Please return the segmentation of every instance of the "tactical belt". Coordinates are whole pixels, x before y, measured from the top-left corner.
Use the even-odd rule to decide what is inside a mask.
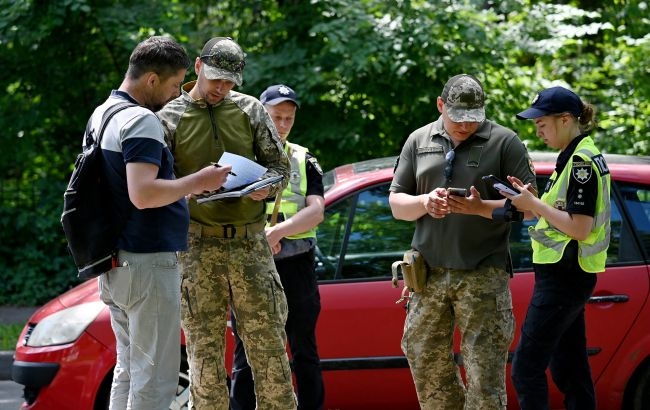
[[[264,220],[256,223],[241,225],[235,225],[231,224],[211,226],[206,226],[195,223],[190,223],[189,228],[189,233],[201,237],[214,237],[227,239],[251,237],[253,235],[263,231],[265,226]]]

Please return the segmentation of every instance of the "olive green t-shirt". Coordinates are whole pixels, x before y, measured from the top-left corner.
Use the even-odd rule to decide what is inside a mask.
[[[167,142],[174,157],[174,172],[178,178],[195,172],[212,163],[217,162],[224,152],[230,152],[250,159],[269,169],[262,177],[283,175],[283,181],[272,186],[268,197],[272,197],[286,186],[289,176],[290,165],[277,131],[265,109],[259,100],[252,96],[232,91],[219,104],[209,105],[203,100],[193,100],[187,92],[195,85],[195,81],[183,85],[180,96],[170,102],[157,113],[163,125]],[[198,204],[194,198],[189,201],[190,217],[192,221],[208,226],[231,224],[236,226],[265,221],[265,201],[256,201],[247,197],[223,199]]]
[[[501,195],[483,181],[482,176],[493,174],[503,180],[509,175],[516,176],[525,183],[532,183],[535,187],[535,175],[530,157],[523,143],[513,131],[486,119],[473,135],[454,149],[451,141],[444,131],[441,118],[434,122],[418,129],[409,136],[401,151],[390,188],[391,192],[418,195],[428,193],[439,187],[476,188],[480,193],[482,199],[504,199]],[[426,214],[417,220],[411,246],[421,252],[430,266],[454,269],[474,269],[480,266],[488,266],[509,270],[509,245],[510,223],[474,215],[452,214],[438,220]],[[444,155],[452,149],[456,152],[453,160],[451,181],[448,185],[443,169],[448,165]]]

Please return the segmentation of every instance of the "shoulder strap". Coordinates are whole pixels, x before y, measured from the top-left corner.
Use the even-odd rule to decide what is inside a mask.
[[[85,143],[85,147],[88,147],[92,145],[96,147],[100,146],[104,131],[108,123],[112,118],[116,114],[121,111],[129,107],[133,107],[138,105],[125,101],[113,105],[106,110],[103,115],[98,134],[97,133],[97,138],[93,138],[93,130],[90,130],[91,125],[92,121],[92,115],[87,124],[85,134],[86,138]]]

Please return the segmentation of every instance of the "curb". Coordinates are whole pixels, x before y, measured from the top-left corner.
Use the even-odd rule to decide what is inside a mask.
[[[11,371],[14,358],[14,351],[0,351],[0,380],[12,380],[11,375]]]
[[[0,306],[0,324],[6,325],[17,324],[23,326],[40,307],[38,306],[23,307],[11,306]],[[14,350],[0,350],[0,380],[12,380],[12,376],[11,376],[14,358]],[[2,408],[2,402],[0,402],[0,408]]]

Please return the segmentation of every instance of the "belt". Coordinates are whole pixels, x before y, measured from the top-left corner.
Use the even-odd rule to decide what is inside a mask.
[[[190,223],[189,228],[189,233],[203,237],[214,237],[228,239],[249,237],[264,230],[265,224],[264,220],[256,223],[242,225],[224,224],[226,225],[207,226],[195,223]]]

